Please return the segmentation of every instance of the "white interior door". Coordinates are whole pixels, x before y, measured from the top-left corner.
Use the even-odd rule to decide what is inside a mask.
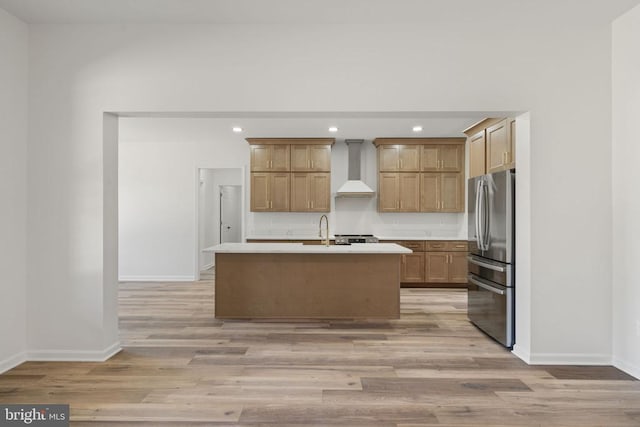
[[[242,190],[240,185],[220,185],[220,243],[236,243],[241,242]]]

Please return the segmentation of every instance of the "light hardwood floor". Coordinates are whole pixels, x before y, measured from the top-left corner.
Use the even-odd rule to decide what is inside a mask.
[[[528,366],[484,335],[467,321],[465,290],[401,289],[402,315],[398,321],[289,323],[275,322],[218,321],[213,318],[213,282],[204,280],[196,283],[123,283],[120,292],[120,322],[123,351],[105,363],[26,363],[0,376],[0,403],[70,403],[73,425],[110,426],[141,424],[152,426],[195,425],[257,426],[338,425],[417,427],[431,425],[466,426],[640,426],[640,382],[611,367],[580,367]]]

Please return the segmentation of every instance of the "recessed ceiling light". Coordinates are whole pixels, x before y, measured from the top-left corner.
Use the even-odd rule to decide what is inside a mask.
[[[329,132],[337,132],[338,130],[338,128],[334,126],[330,127],[328,129]]]
[[[244,130],[240,127],[234,127],[232,128],[233,132],[239,133],[243,131]]]
[[[422,126],[415,126],[412,128],[413,132],[421,132],[423,130]]]

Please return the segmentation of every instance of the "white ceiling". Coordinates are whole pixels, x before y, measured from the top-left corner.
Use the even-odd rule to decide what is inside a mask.
[[[640,0],[433,0],[0,0],[0,7],[28,23],[255,23],[277,24],[332,23],[433,23],[469,21],[482,22],[483,18],[516,20],[525,19],[529,22],[538,19],[546,22],[570,22],[607,23],[638,4]]]

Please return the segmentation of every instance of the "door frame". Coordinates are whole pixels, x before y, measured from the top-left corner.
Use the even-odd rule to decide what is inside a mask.
[[[246,197],[246,184],[247,171],[245,166],[234,168],[225,168],[205,166],[197,166],[194,171],[195,210],[194,227],[195,231],[194,236],[194,276],[196,281],[200,281],[200,207],[201,203],[200,198],[200,170],[235,170],[240,172],[241,200],[241,241],[246,241],[246,206],[247,202]],[[219,210],[216,215],[220,215]],[[220,218],[217,219],[219,223]]]

